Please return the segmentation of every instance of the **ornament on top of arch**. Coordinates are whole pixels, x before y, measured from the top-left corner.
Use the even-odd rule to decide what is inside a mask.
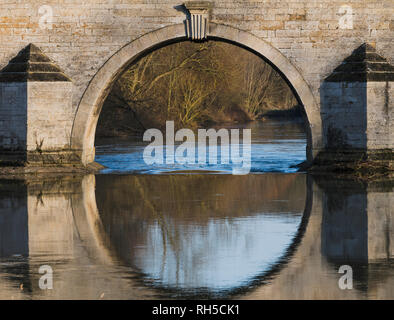
[[[210,13],[212,6],[212,2],[206,1],[188,1],[183,4],[187,11],[187,18],[185,22],[186,26],[186,36],[190,39],[194,41],[199,41],[206,40],[209,33],[209,27]]]

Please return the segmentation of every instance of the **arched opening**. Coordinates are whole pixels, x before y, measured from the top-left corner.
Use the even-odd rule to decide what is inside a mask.
[[[126,265],[135,268],[147,276],[141,279],[153,280],[154,284],[173,292],[180,289],[182,295],[189,294],[232,295],[278,271],[292,253],[302,235],[308,216],[305,212],[305,175],[250,175],[242,177],[207,175],[203,176],[193,175],[149,176],[133,175],[100,175],[97,181],[96,196],[99,202],[98,208],[112,244],[118,249],[117,254]],[[158,49],[186,41],[182,26],[171,26],[141,38],[142,43],[134,42],[122,49],[107,62],[92,81],[84,95],[80,107],[85,109],[86,113],[78,112],[74,130],[78,130],[77,123],[85,117],[85,124],[80,132],[73,132],[73,139],[79,139],[85,163],[93,162],[95,133],[102,106],[122,73]],[[314,145],[319,146],[319,135],[312,134],[313,128],[320,128],[320,118],[312,95],[302,77],[283,55],[266,43],[249,34],[224,26],[212,25],[209,40],[223,42],[243,48],[267,62],[290,86],[297,100],[305,109],[305,116],[308,126],[309,158],[313,157]],[[224,272],[230,263],[239,264],[239,273]],[[191,279],[200,272],[200,281]],[[186,270],[186,274],[180,274],[179,270]],[[210,243],[216,243],[215,248],[211,247]],[[235,250],[239,253],[234,257]]]
[[[149,52],[170,43],[186,40],[185,35],[184,25],[180,24],[163,28],[140,37],[124,47],[111,57],[102,67],[91,81],[84,94],[78,107],[72,133],[71,142],[72,148],[82,152],[82,163],[87,164],[94,161],[95,152],[94,143],[96,127],[103,103],[117,78],[134,61]],[[311,91],[303,77],[282,53],[264,41],[249,33],[227,26],[210,23],[209,39],[227,41],[247,49],[258,55],[271,64],[283,77],[291,87],[297,98],[304,108],[307,121],[307,129],[308,139],[307,156],[308,160],[312,160],[322,146],[321,124],[320,113]]]

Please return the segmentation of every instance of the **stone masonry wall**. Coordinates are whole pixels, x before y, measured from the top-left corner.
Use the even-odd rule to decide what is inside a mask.
[[[389,149],[394,147],[394,83],[387,81],[385,82],[368,82],[367,87],[367,103],[368,107],[367,118],[367,149]]]
[[[366,120],[367,116],[367,83],[363,82],[344,83],[342,82],[325,82],[321,89],[321,113],[323,125],[323,129],[324,145],[330,149],[345,149],[350,147],[357,149],[365,149],[367,144],[366,128],[367,126]]]
[[[72,82],[28,82],[28,103],[27,128],[27,151],[36,151],[37,149],[49,151],[50,150],[70,149],[70,137],[73,121],[73,111],[71,98],[72,90]]]
[[[19,82],[21,83],[0,83],[0,150],[17,151],[25,150],[26,146],[27,132],[26,124],[27,120],[27,83]]]
[[[324,145],[331,149],[344,149],[348,148],[373,150],[380,149],[392,149],[394,141],[394,109],[393,98],[394,94],[393,83],[388,81],[380,82],[332,82],[324,83],[321,88],[321,111],[323,126]]]
[[[0,0],[0,68],[5,66],[16,53],[29,43],[34,43],[59,65],[75,84],[73,102],[73,109],[77,106],[88,83],[103,63],[120,48],[139,36],[165,26],[183,22],[185,14],[173,7],[183,4],[181,1],[163,0],[50,0],[43,1],[30,0]],[[394,2],[390,0],[350,0],[346,1],[330,0],[272,0],[236,1],[216,0],[212,10],[212,22],[229,25],[252,33],[266,40],[283,53],[299,70],[311,87],[318,102],[320,83],[352,50],[364,42],[375,42],[379,53],[394,63],[394,53],[392,40],[394,36]],[[342,5],[352,6],[353,29],[341,29],[340,22],[344,15],[340,13]],[[40,28],[40,23],[45,15],[45,8],[39,8],[44,5],[51,6],[53,14],[52,30]]]

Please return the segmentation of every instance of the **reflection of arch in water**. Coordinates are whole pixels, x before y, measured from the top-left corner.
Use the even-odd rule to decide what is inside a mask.
[[[256,299],[287,298],[311,298],[315,297],[336,299],[361,298],[372,296],[392,297],[390,286],[391,278],[387,278],[392,272],[388,269],[383,270],[379,260],[373,260],[381,257],[381,248],[386,240],[379,237],[368,241],[372,248],[379,248],[379,252],[373,252],[372,261],[368,261],[368,270],[376,268],[372,275],[374,280],[371,287],[361,290],[353,290],[346,292],[338,288],[338,268],[329,263],[329,259],[326,255],[323,241],[331,241],[321,231],[324,221],[324,215],[328,213],[327,198],[329,191],[325,186],[318,185],[308,176],[307,183],[307,198],[303,217],[297,233],[292,242],[282,257],[278,259],[272,268],[261,273],[243,286],[227,292],[222,297],[242,297]],[[99,261],[107,265],[119,266],[119,260],[114,254],[103,228],[101,216],[98,215],[94,189],[95,177],[91,176],[85,180],[83,189],[85,194],[83,197],[73,199],[73,205],[74,215],[87,215],[75,222],[82,240],[88,249],[95,246],[89,255],[95,261]],[[382,210],[391,216],[389,203],[392,198],[393,192],[388,193],[368,186],[368,190],[362,187],[361,194],[369,198],[368,214],[372,224],[374,234],[380,232],[382,223],[381,219]],[[154,286],[150,283],[145,283],[142,276],[129,279],[128,288],[145,286],[145,294],[167,297],[171,294],[185,298],[197,298],[200,296],[187,295],[181,290],[171,290]],[[336,179],[332,184],[332,191],[348,200],[346,192],[349,188],[349,181],[342,188]],[[373,284],[377,276],[387,285]],[[318,283],[325,287],[324,292],[319,291]],[[84,207],[77,209],[78,203]],[[127,267],[134,274],[139,274]],[[138,295],[142,296],[142,292],[138,291]],[[339,240],[346,238],[339,236]],[[388,204],[382,207],[382,203]],[[116,279],[110,280],[116,283]],[[344,231],[343,227],[339,232]],[[367,273],[371,276],[371,272]]]
[[[202,288],[195,288],[198,293],[197,295],[190,292],[188,293],[181,289],[165,287],[153,286],[154,287],[162,292],[165,296],[169,294],[172,296],[178,297],[184,299],[213,298],[228,299],[245,293],[263,285],[268,281],[273,278],[284,269],[294,254],[301,242],[307,227],[312,206],[312,183],[311,178],[307,177],[307,193],[305,207],[301,222],[295,235],[290,245],[286,249],[281,257],[267,270],[257,275],[248,282],[239,287],[224,291],[218,294],[210,291],[210,290]]]
[[[78,194],[72,196],[71,200],[75,229],[88,254],[91,259],[98,260],[104,264],[114,264],[114,258],[110,250],[110,246],[100,219],[96,203],[95,192],[95,175],[88,175],[83,178],[82,182],[82,197]]]
[[[58,176],[42,178],[30,177],[25,180],[8,181],[0,183],[0,258],[6,259],[7,263],[1,265],[0,270],[1,283],[0,298],[14,297],[18,299],[34,298],[45,299],[58,299],[99,298],[95,291],[103,285],[97,281],[97,286],[92,280],[85,277],[87,272],[85,266],[92,266],[96,273],[100,274],[100,279],[107,277],[108,272],[112,270],[113,261],[107,246],[103,245],[103,234],[100,230],[100,221],[97,217],[97,211],[94,194],[94,176],[77,177],[69,176]],[[54,271],[54,290],[40,290],[39,285],[39,267],[45,264],[52,267]],[[114,276],[113,281],[113,287],[119,288],[119,280]],[[82,280],[94,285],[81,287]],[[2,250],[2,246],[6,246],[7,250]],[[23,290],[19,288],[23,283]]]
[[[312,205],[312,193],[311,180],[307,177],[307,191],[306,202],[301,222],[298,227],[298,230],[289,247],[285,251],[282,257],[277,260],[272,267],[251,279],[247,283],[243,283],[241,286],[217,293],[206,288],[194,288],[188,292],[188,290],[172,288],[167,286],[160,286],[149,281],[146,281],[145,274],[139,273],[138,279],[136,279],[140,284],[152,289],[162,296],[176,296],[184,298],[213,297],[211,298],[224,297],[230,297],[238,294],[245,293],[257,286],[260,286],[280,272],[287,264],[299,245],[305,232],[309,217]],[[108,239],[98,240],[97,243],[101,243],[105,245],[109,245]],[[95,212],[95,219],[90,219],[90,223],[97,223],[97,219],[101,219]],[[103,229],[101,229],[96,237],[99,238],[102,234]],[[98,229],[93,226],[89,229],[98,231]],[[119,256],[116,260],[122,260]],[[198,295],[192,292],[198,292]],[[85,206],[86,207],[93,207],[91,206]]]
[[[302,219],[296,234],[293,239],[291,244],[286,250],[283,256],[279,258],[275,265],[274,265],[268,270],[255,277],[250,283],[244,286],[229,292],[229,296],[233,296],[241,294],[248,291],[252,290],[257,287],[263,285],[269,280],[273,278],[285,268],[301,243],[307,228],[308,223],[312,208],[313,195],[312,180],[311,176],[307,176],[307,192],[304,212],[302,218]]]
[[[10,218],[9,223],[1,223],[3,240],[10,245],[14,239],[21,245],[14,247],[16,253],[34,254],[29,259],[29,265],[25,272],[27,277],[25,281],[35,284],[31,293],[19,291],[20,282],[21,270],[1,270],[0,275],[3,286],[9,285],[16,297],[26,297],[26,293],[35,297],[52,297],[37,288],[38,278],[37,269],[42,262],[35,254],[45,252],[48,264],[58,261],[58,257],[65,257],[56,269],[58,279],[62,279],[64,287],[52,292],[59,298],[98,298],[100,293],[94,292],[94,288],[104,288],[110,293],[121,298],[132,296],[137,299],[148,295],[154,298],[159,292],[168,296],[169,292],[164,290],[153,290],[148,287],[141,291],[142,279],[136,279],[134,270],[129,267],[124,268],[116,258],[103,230],[107,221],[98,215],[94,190],[95,176],[85,177],[83,189],[80,182],[56,179],[56,183],[49,181],[40,182],[35,186],[35,182],[21,183],[14,191],[10,191],[11,186],[7,183],[3,201],[9,202],[10,195],[17,195],[11,210],[6,206],[2,206],[1,211]],[[390,204],[394,194],[392,186],[387,190],[369,185],[367,189],[363,188],[357,192],[367,198],[368,226],[368,269],[367,292],[358,290],[344,291],[338,288],[338,268],[329,263],[333,252],[325,248],[327,242],[331,246],[338,242],[345,244],[344,240],[349,239],[347,231],[354,230],[343,223],[343,219],[325,220],[330,214],[327,186],[313,184],[313,201],[312,194],[309,190],[307,203],[313,209],[305,208],[305,214],[297,234],[288,248],[286,254],[279,259],[274,267],[249,282],[247,286],[228,293],[228,297],[241,294],[237,297],[259,299],[328,298],[341,299],[373,297],[393,298],[394,290],[392,268],[381,269],[386,266],[392,266],[393,248],[393,217]],[[346,202],[352,203],[352,198],[346,193],[349,189],[349,181],[342,186],[335,180],[331,183],[335,198],[339,196]],[[75,278],[68,272],[74,268],[93,266],[97,273],[90,278],[88,269],[80,269]],[[12,225],[18,228],[17,238],[7,238],[7,229],[12,230]],[[322,229],[333,226],[336,232],[333,236],[328,236]],[[339,255],[339,258],[345,257],[348,264],[352,256]],[[360,241],[364,241],[366,233],[360,232]],[[125,281],[124,270],[132,276]],[[7,280],[7,274],[18,276]],[[4,296],[9,291],[0,291],[0,295]],[[382,264],[381,258],[386,258],[386,263]],[[38,200],[43,199],[44,207]],[[6,256],[12,252],[2,252]],[[307,183],[310,191],[311,181]],[[323,222],[331,225],[322,226]],[[29,283],[24,283],[27,290]],[[56,219],[47,219],[51,216]],[[28,219],[29,226],[25,225]],[[72,202],[72,206],[66,205]]]

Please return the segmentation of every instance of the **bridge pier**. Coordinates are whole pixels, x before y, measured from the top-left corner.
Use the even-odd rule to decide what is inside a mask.
[[[90,82],[80,102],[76,106],[73,95],[74,86],[71,79],[35,45],[31,44],[24,48],[0,73],[0,166],[10,166],[89,167],[94,160],[94,139],[97,122],[104,99],[117,75],[138,55],[173,38],[172,33],[182,40],[185,36],[183,25],[177,25],[170,28],[157,31],[155,37],[148,35],[132,42],[114,55],[99,71]],[[212,24],[210,37],[228,39],[256,51],[277,66],[294,88],[304,105],[310,130],[308,157],[308,163],[313,163],[312,170],[337,171],[356,170],[360,167],[378,167],[385,170],[393,170],[394,158],[394,106],[394,67],[384,58],[377,53],[373,45],[364,44],[357,49],[328,77],[323,81],[320,90],[320,108],[316,103],[310,88],[287,59],[268,44],[249,34],[238,32],[231,38],[232,28]]]
[[[364,44],[357,49],[324,81],[320,89],[321,103],[320,107],[323,127],[324,151],[319,153],[313,163],[319,168],[325,167],[331,170],[353,170],[358,166],[377,166],[386,170],[393,170],[394,149],[394,66],[390,65],[386,59],[377,54],[374,45]]]
[[[1,165],[22,166],[64,165],[77,164],[81,161],[77,153],[72,151],[70,147],[70,141],[75,109],[72,105],[72,97],[73,85],[70,78],[39,49],[34,44],[29,44],[0,72],[0,161]]]

